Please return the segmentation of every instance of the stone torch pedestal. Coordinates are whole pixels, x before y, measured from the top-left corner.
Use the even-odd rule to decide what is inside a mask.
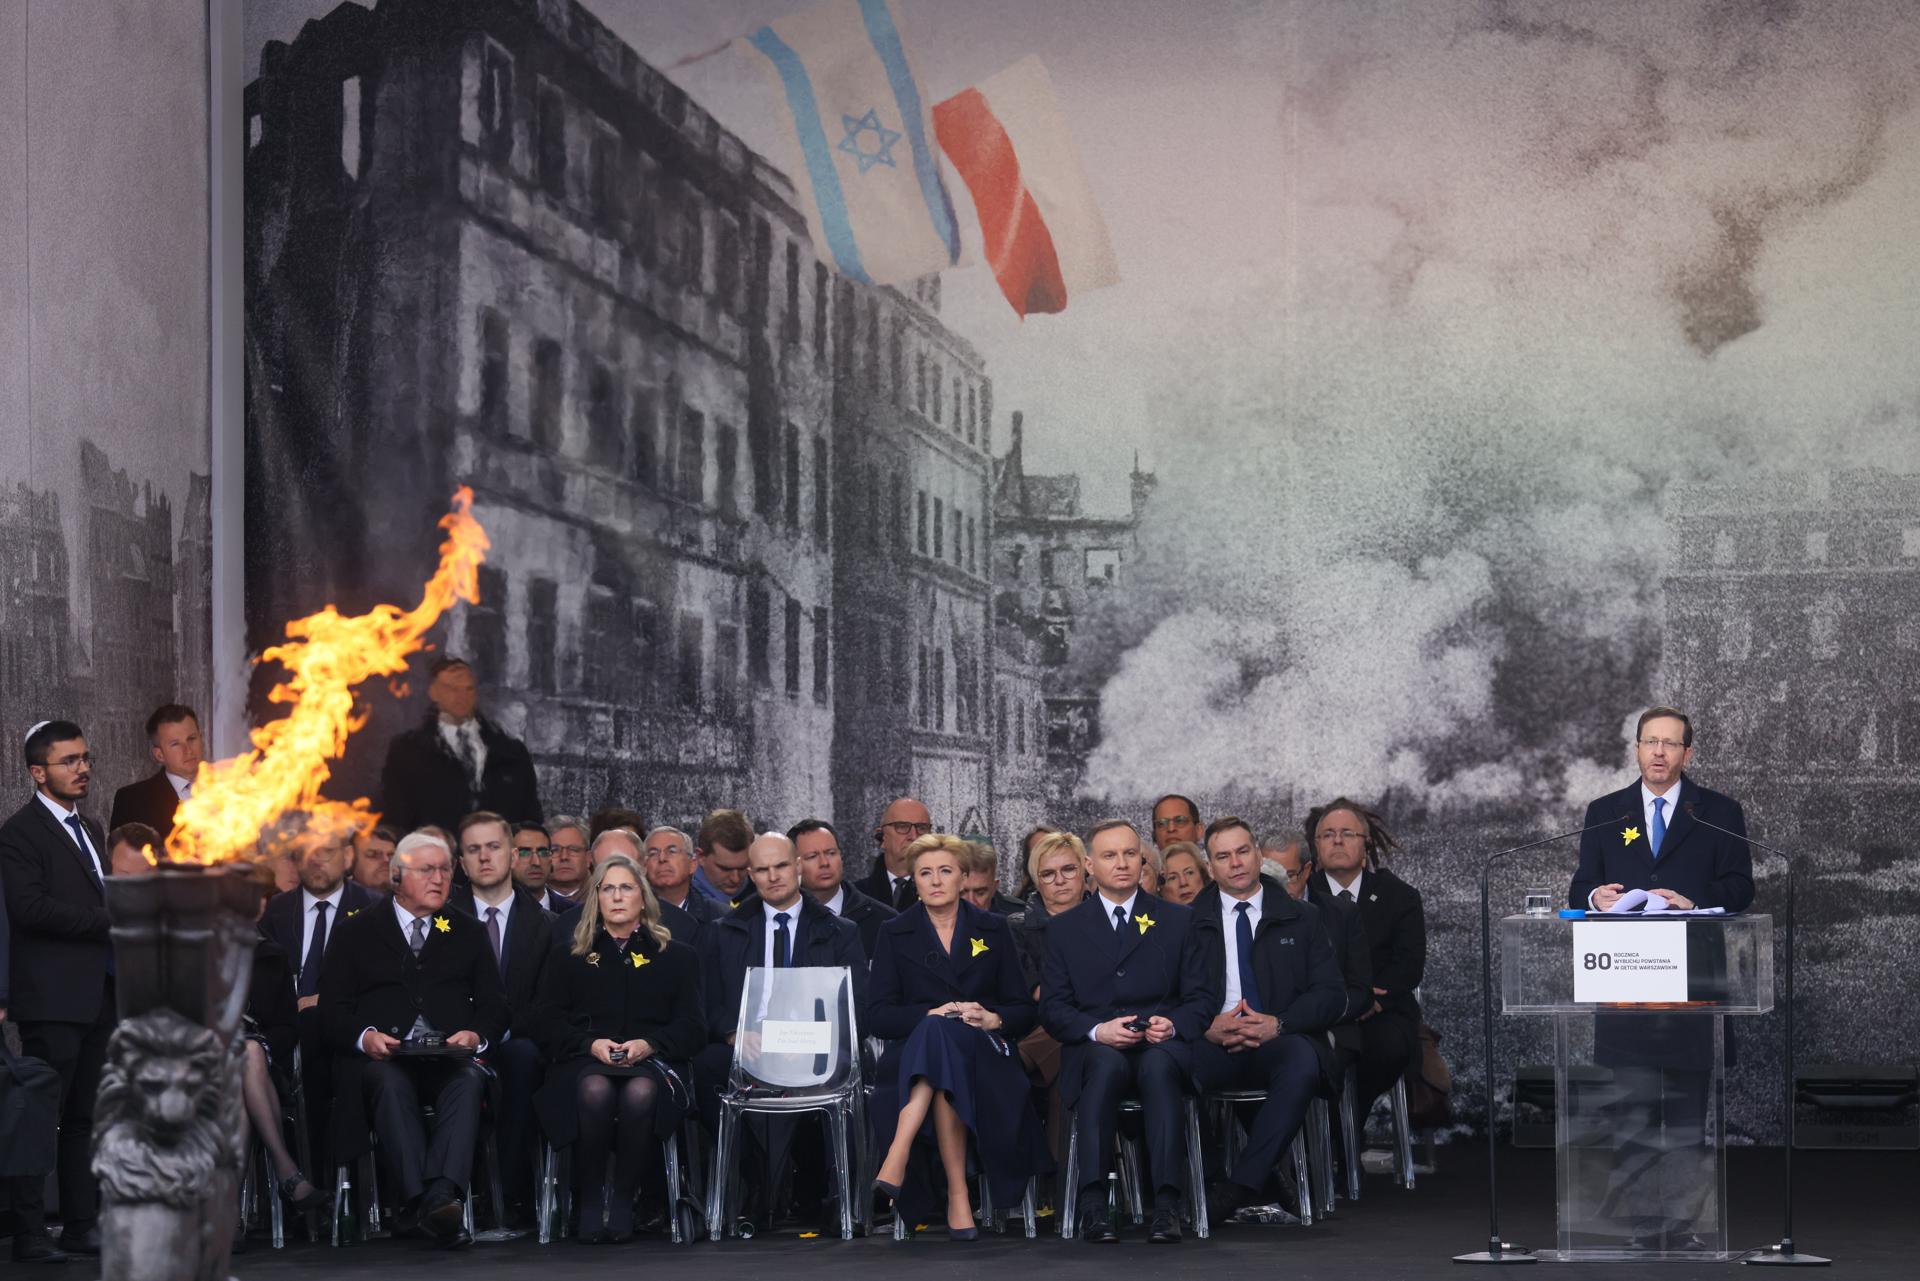
[[[235,869],[162,866],[154,875],[108,880],[120,1023],[112,1034],[96,1107],[93,1169],[101,1184],[102,1271],[107,1281],[226,1281],[246,1141],[237,1034],[248,996],[260,890]]]

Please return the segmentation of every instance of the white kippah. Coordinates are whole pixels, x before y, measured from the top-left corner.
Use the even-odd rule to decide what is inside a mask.
[[[26,733],[23,739],[23,744],[42,728],[50,724],[51,720],[42,720],[29,728]]]

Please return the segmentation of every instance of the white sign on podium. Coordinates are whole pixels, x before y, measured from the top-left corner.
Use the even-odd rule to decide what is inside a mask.
[[[1596,1004],[1685,1002],[1688,998],[1687,929],[1683,922],[1573,922],[1572,957],[1575,1002]]]

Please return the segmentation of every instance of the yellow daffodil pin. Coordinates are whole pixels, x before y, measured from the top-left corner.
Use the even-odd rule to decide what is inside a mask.
[[[972,957],[977,957],[989,950],[988,944],[981,938],[972,938],[970,941]]]
[[[1143,914],[1138,914],[1134,918],[1142,935],[1156,923],[1150,916]]]
[[[651,963],[649,959],[638,952],[630,952],[629,957],[633,968],[638,969],[643,967]]]
[[[441,933],[447,933],[451,931],[451,924],[447,917],[440,916],[433,917],[433,923],[436,930]]]
[[[1640,831],[1637,827],[1631,826],[1622,831],[1623,845],[1630,845],[1640,837]]]

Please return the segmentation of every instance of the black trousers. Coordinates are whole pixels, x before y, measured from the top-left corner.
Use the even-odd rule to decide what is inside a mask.
[[[1267,1098],[1259,1105],[1245,1144],[1227,1177],[1234,1183],[1257,1191],[1263,1188],[1297,1134],[1320,1083],[1319,1061],[1311,1044],[1300,1034],[1283,1034],[1255,1049],[1233,1053],[1204,1040],[1194,1046],[1194,1075],[1204,1091],[1241,1090],[1265,1090]]]
[[[18,1024],[24,1054],[46,1060],[60,1078],[59,1125],[56,1166],[61,1218],[67,1229],[84,1230],[97,1219],[99,1190],[90,1168],[94,1110],[109,1038],[116,1021],[114,983],[109,977],[96,1018],[91,1023],[23,1021]],[[44,1232],[45,1213],[42,1180],[22,1178],[14,1183],[15,1220],[21,1236]]]
[[[761,1114],[744,1117],[739,1130],[738,1166],[749,1201],[744,1210],[751,1216],[756,1205],[770,1209],[774,1192],[793,1152],[799,1117]],[[717,1139],[719,1126],[719,1097],[727,1088],[733,1060],[733,1047],[725,1042],[710,1042],[691,1061],[696,1106],[703,1126]]]
[[[331,1150],[331,1123],[329,1104],[334,1094],[333,1052],[326,1042],[319,1007],[299,1010],[296,1019],[301,1057],[301,1085],[307,1119],[309,1158],[308,1174],[331,1171],[335,1165]]]
[[[1419,1052],[1419,1027],[1416,1019],[1390,1011],[1384,1011],[1356,1025],[1361,1032],[1362,1048],[1355,1067],[1358,1113],[1363,1118],[1377,1098],[1392,1088],[1394,1082],[1403,1077]]]
[[[438,1058],[428,1059],[372,1061],[361,1065],[364,1094],[384,1173],[404,1201],[418,1198],[432,1180],[446,1179],[463,1193],[469,1184],[486,1088],[485,1076],[477,1066],[466,1059]],[[422,1110],[423,1101],[432,1104],[434,1115],[430,1132]]]
[[[531,1039],[515,1038],[488,1049],[485,1058],[498,1077],[500,1091],[494,1123],[502,1174],[503,1194],[511,1204],[531,1202],[536,1148],[533,1097],[544,1077],[544,1067],[538,1044]]]
[[[1159,1046],[1145,1044],[1126,1050],[1090,1042],[1063,1046],[1063,1057],[1079,1057],[1083,1065],[1080,1090],[1075,1105],[1074,1125],[1079,1149],[1079,1179],[1082,1189],[1098,1189],[1113,1161],[1120,1103],[1130,1095],[1139,1099],[1142,1107],[1149,1171],[1143,1182],[1152,1187],[1155,1209],[1177,1205],[1185,1179],[1185,1073],[1179,1061]]]

